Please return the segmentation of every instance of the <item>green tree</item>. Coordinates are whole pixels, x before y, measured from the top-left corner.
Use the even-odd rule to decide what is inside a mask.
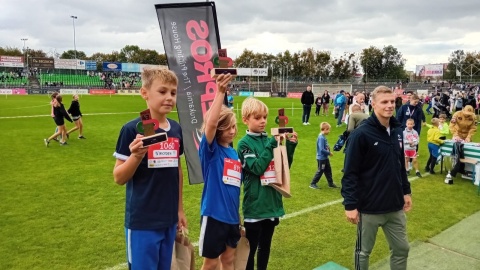
[[[348,80],[352,79],[358,68],[357,66],[357,62],[355,53],[345,53],[341,57],[333,59],[331,62],[331,69],[332,77],[337,80],[341,81],[342,80]]]
[[[384,47],[382,51],[383,55],[382,65],[382,69],[381,69],[383,77],[389,79],[402,79],[406,78],[406,74],[404,68],[405,63],[405,59],[403,59],[402,54],[394,47],[391,45],[387,45],[389,46]]]
[[[76,59],[86,59],[87,57],[85,53],[86,52],[81,51],[69,50],[68,51],[64,51],[60,56],[61,59],[75,59],[76,56]]]
[[[315,75],[318,76],[320,82],[323,79],[325,79],[330,76],[330,69],[331,53],[328,51],[317,51],[315,57],[316,72]]]
[[[364,74],[364,81],[365,79],[368,83],[368,79],[379,79],[382,74],[382,68],[383,54],[381,50],[373,46],[369,46],[371,47],[363,49],[360,58],[360,64],[363,70]]]
[[[17,48],[6,46],[8,47],[2,48],[4,47],[0,47],[0,55],[9,56],[22,56],[23,54],[21,50]]]
[[[141,63],[140,60],[141,60],[140,53],[141,49],[136,45],[126,45],[125,47],[120,50],[119,56],[119,60],[120,62],[133,63]]]

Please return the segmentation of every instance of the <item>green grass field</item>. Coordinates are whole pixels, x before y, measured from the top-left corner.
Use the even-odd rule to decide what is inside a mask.
[[[123,226],[125,187],[116,185],[113,180],[112,171],[115,160],[112,156],[120,128],[125,122],[137,116],[138,112],[145,109],[145,102],[139,96],[81,96],[80,101],[83,114],[85,140],[77,140],[74,132],[67,146],[60,146],[53,141],[47,149],[42,140],[51,135],[56,128],[50,116],[49,96],[40,96],[0,96],[0,172],[1,178],[0,199],[0,269],[125,269],[125,247]],[[312,112],[309,127],[301,124],[301,104],[297,99],[262,98],[271,110],[267,131],[274,126],[275,109],[284,107],[290,119],[289,126],[293,126],[299,135],[299,141],[291,171],[292,185],[292,198],[284,200],[287,216],[277,228],[273,241],[269,269],[312,269],[329,261],[334,261],[351,269],[355,239],[355,227],[346,221],[341,203],[340,189],[327,189],[325,178],[320,181],[321,190],[309,189],[308,185],[316,170],[315,147],[320,122],[327,120],[333,127],[328,139],[332,147],[343,128],[335,128],[333,115],[316,117]],[[444,185],[442,175],[425,176],[412,182],[413,200],[413,210],[407,214],[409,241],[423,241],[435,235],[480,209],[480,197],[470,181],[457,178],[454,185]],[[189,224],[190,237],[196,242],[199,235],[199,210],[202,185],[189,185],[185,178],[184,203]],[[370,260],[372,264],[387,256],[389,252],[383,234],[379,232],[379,237]],[[344,155],[336,151],[331,159],[335,183],[340,184]],[[426,128],[422,133],[419,160],[422,169],[428,156],[426,142]],[[245,126],[239,122],[240,137],[244,133]],[[70,103],[70,96],[63,99],[67,108]],[[235,97],[236,104],[240,105],[243,98]],[[201,258],[197,258],[197,267],[201,266]],[[171,118],[177,119],[176,113],[172,113]],[[480,141],[478,132],[475,141]],[[67,129],[74,125],[67,123]]]

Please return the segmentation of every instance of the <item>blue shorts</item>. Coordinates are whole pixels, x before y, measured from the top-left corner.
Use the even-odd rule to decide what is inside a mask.
[[[440,153],[440,146],[436,145],[437,144],[431,143],[429,141],[428,146],[429,152],[434,158],[438,158],[438,157]]]
[[[130,270],[139,270],[150,269],[169,270],[171,267],[171,263],[175,238],[176,236],[177,223],[168,228],[157,230],[133,230],[125,228],[127,251],[127,256],[128,266]]]

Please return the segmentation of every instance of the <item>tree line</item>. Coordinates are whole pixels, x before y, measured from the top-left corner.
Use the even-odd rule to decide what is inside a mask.
[[[405,60],[400,52],[392,44],[381,48],[373,46],[363,49],[360,53],[354,52],[346,52],[340,56],[332,56],[330,51],[310,49],[291,53],[289,49],[276,54],[259,53],[246,49],[234,61],[234,67],[254,68],[269,68],[269,77],[286,76],[308,81],[321,81],[350,80],[362,73],[364,81],[379,80],[403,80],[409,78],[405,66]],[[165,55],[154,50],[143,49],[136,45],[127,45],[119,51],[108,53],[97,52],[89,56],[82,51],[68,50],[60,54],[50,55],[41,50],[28,49],[28,57],[44,57],[51,56],[64,59],[74,59],[93,60],[99,62],[122,62],[161,65],[167,65],[167,59]],[[456,50],[449,55],[447,68],[444,72],[444,80],[455,80],[459,71],[465,77],[480,75],[480,53],[461,50]],[[0,55],[17,56],[25,55],[20,49],[9,47],[0,47]]]

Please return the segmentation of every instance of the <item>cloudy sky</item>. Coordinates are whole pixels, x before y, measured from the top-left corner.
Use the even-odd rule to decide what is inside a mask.
[[[413,70],[417,64],[439,63],[446,62],[451,52],[457,49],[468,51],[475,51],[480,49],[480,7],[477,1],[471,0],[450,1],[445,0],[429,1],[407,0],[400,1],[378,0],[366,0],[362,1],[346,0],[222,0],[216,2],[217,13],[222,47],[227,48],[231,57],[238,56],[246,48],[255,52],[278,53],[288,49],[292,52],[299,51],[309,48],[331,51],[333,56],[339,56],[346,52],[358,52],[372,45],[381,48],[391,44],[399,50],[407,61],[406,69]],[[62,52],[73,48],[73,15],[79,17],[75,22],[77,50],[83,51],[88,55],[97,52],[109,53],[114,50],[118,51],[126,45],[137,45],[142,48],[164,52],[160,31],[153,4],[180,2],[193,2],[182,0],[163,1],[159,0],[118,0],[114,1],[98,0],[22,0],[2,0],[0,22],[0,47],[23,47],[22,38],[27,38],[26,46],[48,52]]]

